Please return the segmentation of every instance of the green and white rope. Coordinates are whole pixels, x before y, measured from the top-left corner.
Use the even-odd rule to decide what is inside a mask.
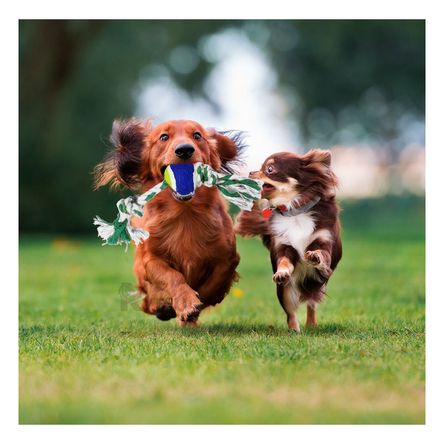
[[[163,181],[141,195],[132,196],[122,199],[117,202],[118,214],[116,219],[111,224],[96,216],[93,224],[97,226],[98,236],[105,242],[101,245],[110,245],[129,244],[132,240],[137,245],[141,243],[149,237],[149,233],[144,229],[131,226],[131,217],[143,217],[144,205],[169,186],[165,179]],[[262,182],[258,180],[248,178],[236,175],[229,175],[215,171],[208,165],[201,163],[196,163],[194,170],[194,179],[197,187],[202,186],[211,187],[216,186],[226,199],[241,209],[249,211],[252,208],[254,201],[260,199]]]

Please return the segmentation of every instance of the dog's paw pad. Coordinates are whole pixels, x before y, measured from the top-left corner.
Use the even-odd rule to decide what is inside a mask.
[[[281,285],[285,285],[290,279],[290,271],[287,269],[279,269],[273,276],[273,280],[276,284]]]
[[[304,260],[315,266],[321,264],[322,261],[322,257],[320,252],[316,251],[306,251],[304,255]]]
[[[305,252],[304,257],[305,260],[316,269],[323,279],[327,279],[331,276],[332,272],[331,268],[327,264],[324,259],[321,252],[316,250],[317,251],[309,251]]]

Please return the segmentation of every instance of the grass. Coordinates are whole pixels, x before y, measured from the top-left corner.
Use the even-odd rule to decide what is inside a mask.
[[[22,237],[20,245],[20,423],[424,423],[424,236],[423,201],[419,199],[394,199],[390,201],[359,202],[347,204],[343,213],[344,229],[344,258],[330,283],[327,300],[319,309],[319,329],[297,335],[287,331],[284,314],[276,299],[266,252],[258,240],[239,240],[241,281],[222,304],[201,315],[201,328],[182,330],[172,321],[163,323],[136,310],[119,297],[119,288],[126,289],[132,282],[132,253],[120,248],[101,248],[97,239],[68,239],[41,237]]]

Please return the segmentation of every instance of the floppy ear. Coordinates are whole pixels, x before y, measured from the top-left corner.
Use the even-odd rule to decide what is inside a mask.
[[[122,185],[130,188],[134,188],[139,184],[140,180],[141,157],[142,151],[146,144],[146,139],[151,129],[151,120],[139,120],[134,118],[124,121],[114,120],[110,140],[116,148],[105,157],[103,162],[96,166],[94,170],[95,180],[95,189],[110,183],[112,188]]]
[[[328,168],[331,166],[331,152],[328,150],[317,149],[313,149],[309,151],[303,156],[302,157],[308,165],[311,164],[315,164],[317,163]]]
[[[236,168],[243,164],[242,155],[244,153],[246,146],[243,140],[243,133],[238,131],[227,131],[219,132],[212,128],[207,130],[220,159],[221,164],[220,169],[226,173],[233,174]]]

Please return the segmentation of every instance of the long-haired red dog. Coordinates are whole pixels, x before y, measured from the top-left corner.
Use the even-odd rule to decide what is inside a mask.
[[[268,205],[261,213],[257,206],[253,212],[240,212],[236,229],[243,236],[261,235],[264,245],[269,249],[279,301],[287,315],[288,328],[300,332],[296,311],[301,303],[307,303],[307,327],[316,326],[316,305],[323,299],[328,281],[342,256],[342,246],[340,234],[339,209],[335,200],[337,179],[331,168],[331,155],[329,151],[315,149],[301,156],[288,152],[276,153],[265,160],[260,171],[252,172],[250,176],[263,181],[262,197]]]
[[[202,309],[221,302],[237,277],[236,268],[239,262],[232,221],[227,211],[227,205],[215,187],[200,187],[189,201],[179,200],[169,188],[145,205],[144,217],[133,221],[133,225],[143,227],[151,236],[136,248],[134,267],[139,290],[144,296],[141,309],[149,314],[155,314],[161,321],[177,317],[181,325],[195,324]],[[142,121],[132,119],[128,121],[114,123],[111,139],[116,147],[95,170],[97,187],[108,184],[121,185],[144,192],[163,180],[163,171],[170,164],[203,162],[218,171],[232,172],[232,164],[237,161],[243,147],[238,133],[229,136],[203,127],[197,122],[185,120],[165,122],[153,128],[150,120]]]

